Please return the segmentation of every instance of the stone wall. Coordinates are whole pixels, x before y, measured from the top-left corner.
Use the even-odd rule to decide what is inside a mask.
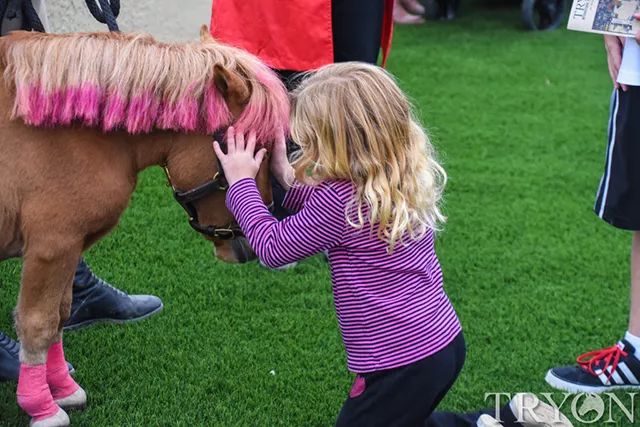
[[[210,16],[211,0],[121,0],[121,9],[118,21],[121,31],[142,31],[150,33],[162,41],[181,41],[198,38],[200,24],[209,24]],[[46,0],[46,6],[50,26],[49,31],[56,32],[88,31],[107,30],[106,26],[96,21],[89,12],[84,0]]]

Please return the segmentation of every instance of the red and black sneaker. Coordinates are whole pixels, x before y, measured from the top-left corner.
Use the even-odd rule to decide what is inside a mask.
[[[635,349],[630,343],[623,339],[618,344],[611,347],[586,353],[577,358],[577,365],[554,368],[549,370],[545,379],[552,387],[565,391],[575,393],[600,393],[617,389],[640,389],[640,361],[635,354]]]

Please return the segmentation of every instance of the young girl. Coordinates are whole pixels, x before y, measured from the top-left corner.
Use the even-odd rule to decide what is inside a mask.
[[[442,273],[434,249],[434,232],[445,219],[438,206],[446,178],[445,172],[435,159],[433,148],[412,113],[411,105],[390,75],[381,68],[361,63],[343,63],[325,66],[306,79],[293,94],[291,136],[302,148],[292,167],[287,159],[283,135],[272,152],[271,167],[274,175],[287,191],[285,206],[298,213],[281,221],[275,219],[262,201],[254,179],[265,153],[264,148],[255,153],[255,136],[250,132],[246,142],[243,133],[229,128],[227,135],[228,153],[223,153],[217,141],[213,144],[230,185],[226,202],[261,261],[271,267],[287,264],[323,251],[327,252],[331,269],[335,304],[350,370],[357,376],[337,420],[337,426],[499,426],[498,421],[486,414],[432,413],[452,385],[464,364],[465,344],[456,313],[443,288]],[[542,404],[523,414],[523,406],[533,407],[531,395],[519,395],[497,414],[506,425],[518,425],[517,418],[531,426],[571,425],[568,420]]]

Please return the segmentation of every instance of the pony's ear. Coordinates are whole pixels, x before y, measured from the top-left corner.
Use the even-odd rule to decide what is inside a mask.
[[[208,25],[202,25],[200,28],[200,41],[203,43],[207,43],[214,42],[214,40],[207,26]]]
[[[231,72],[217,63],[214,67],[214,83],[225,99],[232,114],[237,115],[248,101],[250,96],[250,92],[248,84],[236,73]]]

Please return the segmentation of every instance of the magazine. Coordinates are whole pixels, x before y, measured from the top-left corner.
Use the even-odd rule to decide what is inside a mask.
[[[567,28],[571,30],[614,35],[626,37],[634,37],[640,30],[640,21],[634,18],[634,14],[640,13],[640,0],[574,0],[570,14]]]

